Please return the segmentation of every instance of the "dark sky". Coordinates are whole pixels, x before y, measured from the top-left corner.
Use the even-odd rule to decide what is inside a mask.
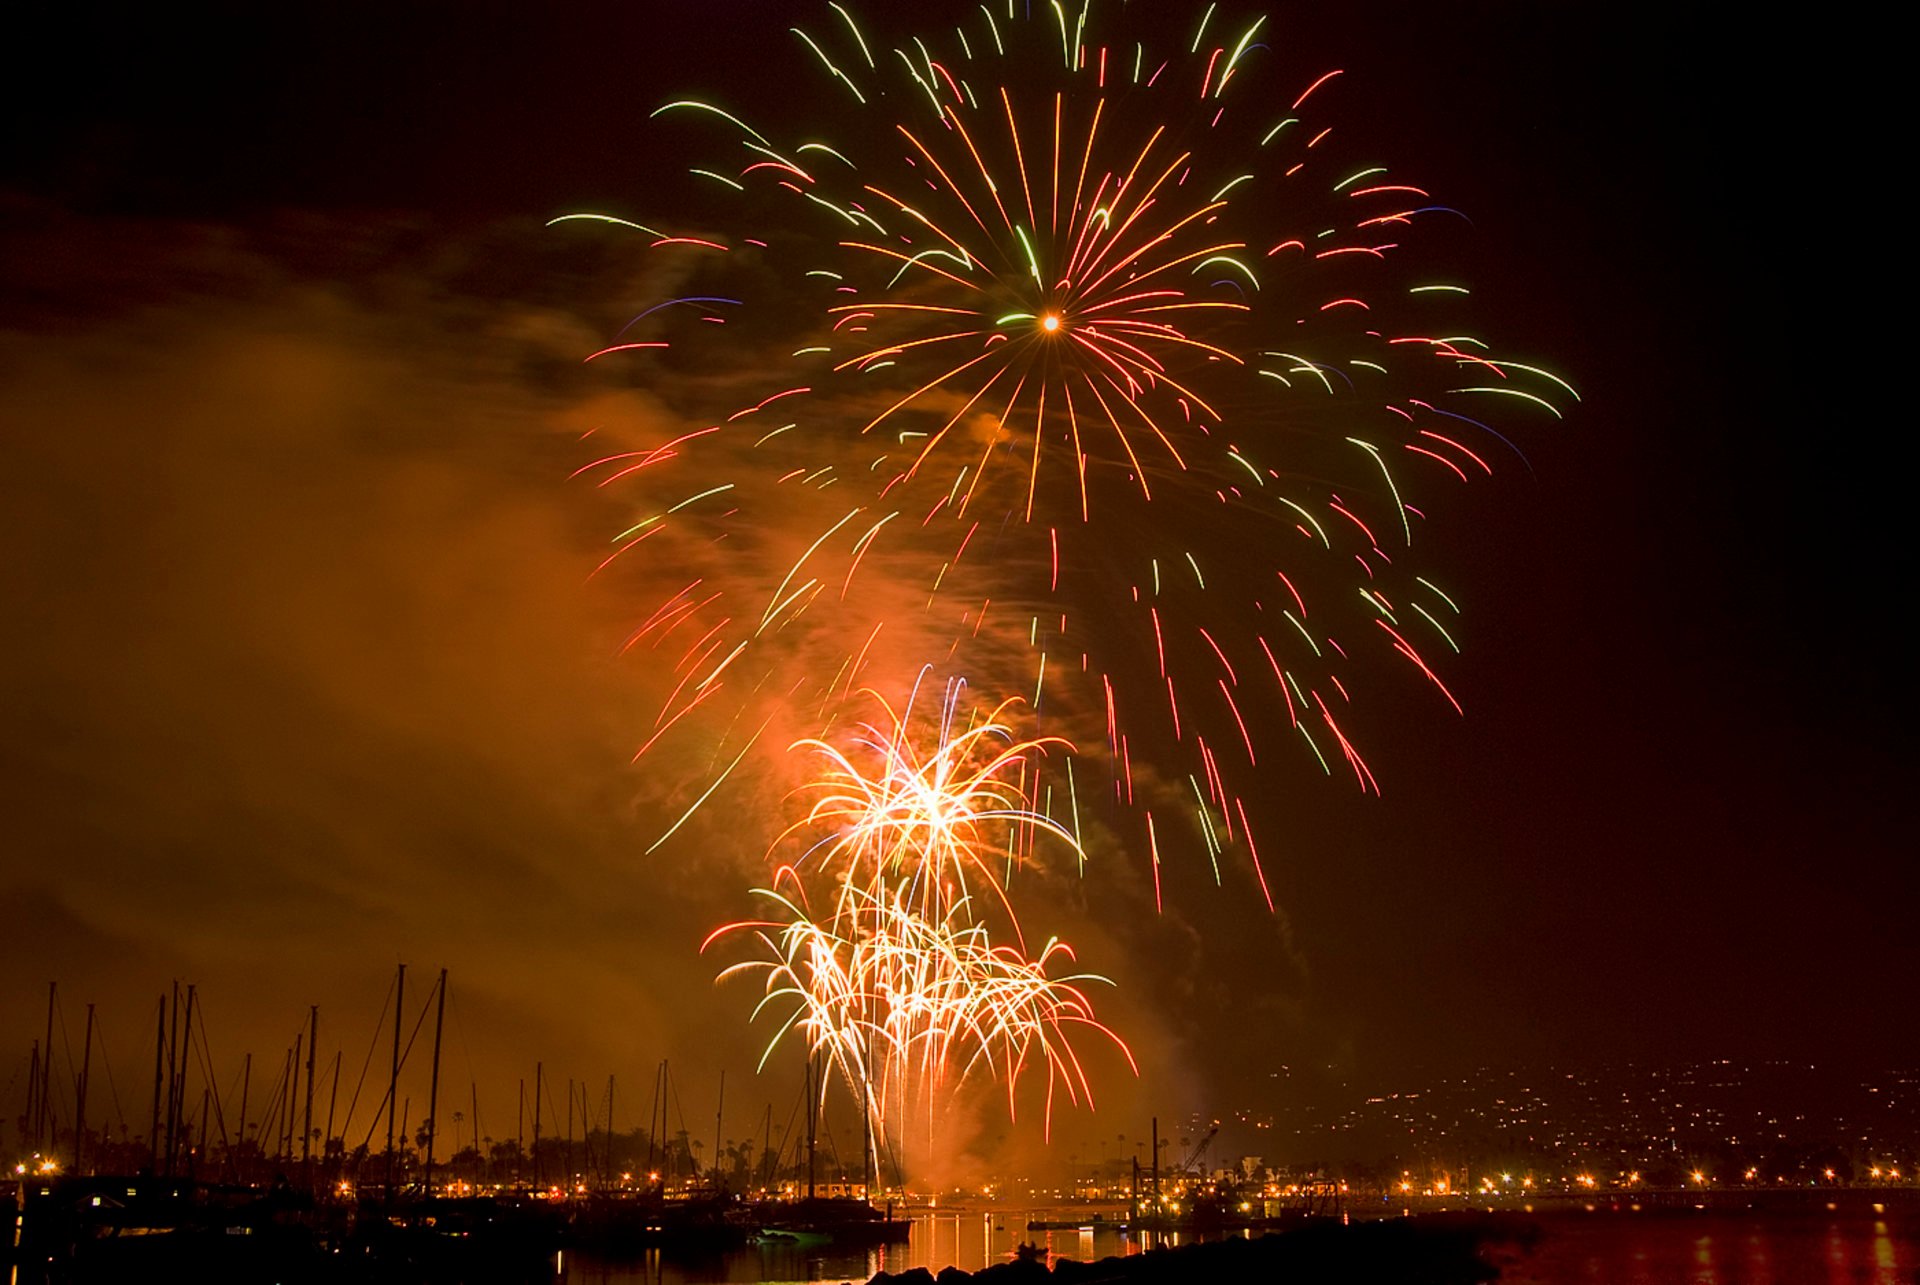
[[[736,911],[741,881],[728,861],[646,859],[659,804],[626,770],[643,681],[610,658],[623,607],[580,583],[612,517],[566,481],[580,425],[658,405],[593,402],[566,370],[618,323],[607,273],[638,269],[556,253],[539,224],[561,210],[656,205],[659,101],[700,90],[769,113],[796,84],[787,25],[814,7],[717,0],[699,5],[410,7],[394,14],[242,5],[202,12],[35,7],[0,151],[0,503],[5,847],[0,1019],[10,1067],[39,1029],[44,980],[61,980],[68,1026],[97,997],[117,1054],[133,1062],[154,994],[176,975],[204,985],[222,1053],[277,1055],[311,1001],[338,1015],[354,1062],[394,961],[453,969],[473,1074],[504,1082],[540,1056],[587,1077],[682,1058],[694,1078],[747,1062],[744,1002],[710,1001],[694,928]],[[1276,884],[1293,944],[1240,896],[1193,886],[1168,921],[1099,936],[1149,1074],[1116,1108],[1225,1109],[1284,1061],[1392,1080],[1414,1066],[1778,1054],[1873,1064],[1917,1058],[1910,780],[1911,679],[1898,621],[1905,565],[1893,441],[1904,415],[1865,264],[1882,253],[1860,215],[1853,103],[1820,45],[1751,31],[1742,50],[1703,18],[1505,2],[1274,13],[1277,53],[1300,69],[1347,68],[1341,121],[1470,212],[1472,280],[1494,331],[1573,378],[1586,400],[1445,537],[1453,581],[1471,592],[1472,643],[1454,675],[1464,720],[1413,707],[1370,747],[1385,798],[1307,788]]]

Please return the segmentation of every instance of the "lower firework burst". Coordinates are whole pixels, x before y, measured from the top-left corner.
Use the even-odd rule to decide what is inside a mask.
[[[764,994],[757,1011],[787,1009],[766,1053],[795,1031],[811,1053],[823,1053],[884,1134],[890,1121],[897,1127],[926,1115],[975,1077],[997,1080],[1005,1093],[1010,1117],[1017,1114],[1017,1089],[1030,1071],[1044,1074],[1045,1118],[1050,1132],[1055,1097],[1062,1092],[1075,1104],[1093,1105],[1092,1087],[1071,1036],[1077,1030],[1095,1032],[1112,1043],[1133,1064],[1124,1040],[1098,1020],[1086,987],[1108,981],[1091,973],[1059,974],[1076,957],[1068,944],[1051,939],[1035,954],[994,941],[988,924],[972,919],[968,900],[954,902],[943,919],[930,919],[896,889],[836,889],[834,914],[816,921],[796,880],[788,890],[759,890],[783,917],[729,924],[715,930],[706,943],[749,933],[761,949],[762,957],[732,965],[719,976],[763,975]]]
[[[1091,1105],[1091,1085],[1070,1037],[1075,1030],[1098,1031],[1132,1061],[1121,1039],[1097,1019],[1086,986],[1105,978],[1055,972],[1075,958],[1071,947],[1055,938],[1031,954],[1004,887],[1014,864],[1030,859],[1043,837],[1079,853],[1071,833],[1031,806],[1022,785],[1053,740],[1019,738],[1007,722],[1017,701],[962,714],[963,683],[949,684],[933,722],[916,722],[911,699],[897,712],[876,696],[883,717],[857,725],[843,746],[810,739],[793,747],[824,764],[817,778],[797,791],[812,803],[782,838],[806,845],[795,861],[777,866],[772,888],[759,890],[778,917],[730,924],[711,933],[705,945],[746,934],[759,946],[759,957],[726,968],[720,977],[762,974],[765,992],[758,1011],[786,1009],[767,1052],[797,1030],[811,1052],[822,1052],[883,1126],[891,1103],[901,1116],[931,1111],[941,1095],[981,1075],[1001,1082],[1012,1114],[1020,1084],[1030,1071],[1043,1071],[1049,1128],[1056,1094]]]

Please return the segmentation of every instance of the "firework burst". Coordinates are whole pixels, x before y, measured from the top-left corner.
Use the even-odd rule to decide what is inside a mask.
[[[767,1053],[797,1027],[811,1052],[823,1052],[879,1119],[889,1101],[931,1110],[936,1095],[982,1070],[1003,1083],[1012,1112],[1018,1083],[1036,1065],[1044,1068],[1048,1125],[1057,1091],[1091,1104],[1090,1085],[1069,1036],[1077,1027],[1099,1031],[1131,1059],[1122,1041],[1098,1021],[1084,985],[1107,980],[1090,974],[1055,976],[1058,964],[1074,959],[1072,948],[1055,938],[1030,956],[1017,918],[1002,889],[1015,863],[1030,860],[1041,837],[1081,855],[1073,836],[1032,809],[1021,785],[1054,739],[1020,739],[1009,724],[1015,702],[962,714],[964,683],[950,683],[930,726],[874,696],[882,717],[857,724],[841,747],[816,739],[793,747],[822,765],[816,778],[796,791],[812,801],[778,843],[804,846],[796,861],[777,865],[773,887],[759,891],[782,917],[725,925],[705,943],[746,933],[760,946],[760,957],[725,969],[721,977],[763,973],[762,1010],[787,1008]],[[824,907],[816,912],[811,888],[824,888]],[[996,927],[1013,942],[996,944]]]
[[[970,901],[976,888],[990,889],[1005,904],[999,888],[1016,864],[1031,859],[1038,839],[1051,836],[1083,862],[1081,846],[1067,828],[1029,806],[1022,783],[1035,776],[1048,749],[1071,750],[1059,737],[1019,739],[1009,724],[1018,700],[959,716],[964,684],[953,681],[948,688],[926,748],[912,726],[912,703],[896,713],[878,693],[871,694],[882,716],[856,725],[845,748],[812,738],[792,747],[819,760],[822,770],[797,792],[811,803],[783,838],[810,831],[822,835],[796,863],[829,877],[842,891],[880,899],[892,888],[932,923],[946,920],[952,907]]]
[[[1045,1119],[1050,1130],[1056,1094],[1092,1106],[1092,1088],[1071,1036],[1077,1030],[1096,1031],[1133,1063],[1124,1041],[1097,1019],[1086,986],[1108,980],[1090,973],[1058,974],[1059,965],[1075,960],[1071,946],[1051,939],[1035,954],[993,941],[988,925],[974,920],[968,899],[956,900],[941,919],[930,919],[899,889],[838,888],[831,917],[813,918],[800,880],[784,870],[786,889],[758,890],[781,917],[724,925],[704,945],[743,933],[754,938],[762,955],[723,970],[721,977],[761,975],[765,990],[755,1015],[772,1010],[780,1023],[761,1064],[790,1032],[798,1032],[810,1053],[822,1053],[879,1124],[933,1113],[937,1104],[978,1074],[1000,1082],[1013,1116],[1018,1085],[1036,1065],[1044,1074]]]
[[[750,298],[746,284],[782,272],[798,348],[750,401],[665,443],[600,459],[583,471],[607,485],[657,473],[667,495],[706,458],[727,475],[648,513],[616,542],[615,560],[653,541],[710,567],[642,620],[631,643],[682,648],[674,685],[645,744],[765,727],[765,709],[806,706],[828,727],[859,685],[882,685],[929,660],[1081,719],[1083,777],[1058,783],[1063,810],[1094,790],[1135,815],[1140,850],[1193,842],[1217,872],[1230,849],[1267,894],[1251,825],[1282,731],[1313,768],[1379,790],[1351,726],[1367,669],[1398,664],[1456,710],[1440,659],[1458,649],[1455,603],[1418,563],[1416,487],[1482,478],[1507,445],[1487,409],[1555,417],[1572,390],[1545,370],[1503,358],[1444,319],[1467,289],[1403,267],[1430,229],[1459,215],[1379,166],[1352,163],[1331,140],[1335,71],[1275,92],[1263,20],[1232,27],[1211,7],[1185,46],[1163,56],[1087,8],[1016,18],[984,7],[947,36],[884,46],[835,5],[825,28],[795,35],[841,102],[800,100],[795,116],[818,116],[819,134],[762,128],[713,104],[678,100],[659,109],[732,143],[696,179],[720,187],[758,234],[683,236],[639,229],[713,291],[653,305],[596,358],[699,362],[723,327]],[[729,580],[716,540],[787,565],[771,592],[749,600]],[[904,655],[886,656],[886,630],[916,632]],[[1136,781],[1136,758],[1161,768],[1155,790]],[[1176,830],[1155,808],[1188,814]]]
[[[587,464],[582,475],[643,496],[636,522],[616,538],[602,570],[635,559],[687,568],[685,583],[646,609],[627,643],[675,656],[669,690],[636,758],[672,742],[712,765],[682,822],[763,742],[798,744],[782,762],[824,764],[800,791],[810,846],[773,881],[785,918],[755,925],[769,988],[855,1081],[872,1077],[851,1046],[874,1036],[900,1065],[961,1043],[1013,1079],[1025,1064],[1003,1035],[1038,1039],[1051,1074],[1077,1092],[1047,1013],[1092,1022],[1082,994],[1048,990],[1047,951],[1027,956],[1006,890],[1039,841],[1065,839],[1079,869],[1086,808],[1151,870],[1157,906],[1163,848],[1202,853],[1218,883],[1237,872],[1274,905],[1253,830],[1284,760],[1379,791],[1361,747],[1361,698],[1374,671],[1397,668],[1457,712],[1442,661],[1458,649],[1458,606],[1420,562],[1428,491],[1479,484],[1513,448],[1500,419],[1558,416],[1574,390],[1544,368],[1505,358],[1458,320],[1469,289],[1423,266],[1464,216],[1334,137],[1341,71],[1296,75],[1264,42],[1266,19],[1231,21],[1210,4],[1176,46],[1132,35],[1143,13],[1082,5],[978,7],[947,33],[882,40],[839,3],[794,40],[824,93],[797,95],[775,121],[688,99],[658,109],[714,153],[691,174],[722,201],[724,231],[670,232],[603,212],[555,220],[640,234],[687,285],[684,296],[650,300],[589,362],[633,362],[632,377],[687,391],[685,431]],[[913,692],[930,667],[950,684],[936,735],[924,751],[905,714],[851,722],[859,691]],[[1033,736],[1008,731],[1009,704],[955,724],[956,674],[997,693],[1022,692]],[[1017,945],[1000,947],[975,909],[987,888]],[[791,354],[776,370],[744,362],[782,334]],[[1072,731],[1076,748],[1041,731],[1047,718]],[[816,920],[808,883],[827,888]]]

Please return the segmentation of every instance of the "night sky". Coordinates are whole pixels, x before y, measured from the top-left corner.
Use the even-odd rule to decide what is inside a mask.
[[[477,1078],[500,1112],[537,1057],[562,1074],[640,1082],[670,1056],[701,1098],[721,1066],[744,1079],[760,1039],[695,948],[709,925],[742,912],[745,862],[710,833],[648,858],[671,792],[628,766],[648,679],[613,654],[633,607],[587,577],[617,513],[570,478],[584,427],[633,410],[577,373],[645,282],[541,225],[569,209],[673,210],[661,176],[685,167],[652,108],[700,92],[768,116],[816,77],[785,31],[815,6],[715,0],[701,5],[411,7],[400,13],[37,9],[20,40],[0,156],[0,805],[9,821],[0,881],[0,1083],[18,1083],[56,978],[71,1039],[96,999],[133,1127],[154,998],[175,977],[200,983],[217,1054],[277,1057],[318,1002],[325,1048],[361,1058],[394,963],[452,970],[459,1079]],[[1384,798],[1297,775],[1270,916],[1243,892],[1192,880],[1161,921],[1082,926],[1083,963],[1122,982],[1104,1008],[1142,1053],[1143,1081],[1101,1062],[1102,1134],[1151,1109],[1220,1111],[1253,1100],[1281,1063],[1383,1082],[1458,1066],[1775,1055],[1865,1065],[1919,1059],[1908,735],[1914,711],[1903,627],[1898,366],[1874,316],[1879,233],[1864,217],[1851,105],[1819,46],[1759,32],[1739,51],[1703,19],[1504,2],[1275,9],[1272,43],[1296,79],[1345,67],[1340,124],[1472,216],[1463,254],[1489,331],[1572,379],[1586,400],[1449,522],[1443,562],[1469,603],[1467,652],[1449,674],[1467,717],[1391,692],[1368,749]],[[748,1114],[791,1091],[737,1090]]]

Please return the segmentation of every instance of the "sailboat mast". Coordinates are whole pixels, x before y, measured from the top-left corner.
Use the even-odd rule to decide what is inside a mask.
[[[582,1078],[579,1088],[579,1097],[581,1113],[582,1147],[581,1165],[576,1177],[581,1176],[592,1178],[596,1172],[592,1138],[591,1111],[587,1084]]]
[[[404,993],[404,982],[406,965],[398,965],[394,1011],[394,1025],[388,1105],[385,1196],[390,1202],[394,1192],[395,1170],[394,1133],[395,1113],[398,1107],[397,1081],[400,1063],[400,1039]]]
[[[1156,1115],[1151,1119],[1151,1144],[1152,1148],[1151,1165],[1151,1179],[1150,1198],[1152,1202],[1151,1211],[1157,1218],[1162,1211],[1160,1207],[1159,1142]]]
[[[38,1101],[40,1082],[40,1045],[37,1041],[32,1046],[27,1083],[27,1103],[22,1127],[25,1132],[24,1139],[34,1152],[39,1150],[37,1137]]]
[[[317,1048],[317,1034],[318,1006],[313,1004],[310,1008],[310,1019],[306,1073],[306,1088],[302,1130],[301,1162],[306,1186],[310,1189],[312,1185],[311,1147],[314,1083]]]
[[[662,1077],[665,1065],[664,1060],[656,1070],[653,1100],[649,1116],[647,1170],[650,1176],[654,1170],[656,1145],[658,1134],[657,1118],[660,1113]]]
[[[180,1061],[178,1094],[180,1106],[181,1132],[181,1146],[190,1152],[193,1145],[191,1131],[186,1116],[186,1084],[190,1069],[193,1053],[193,1034],[197,989],[197,984],[189,983],[187,987],[186,1012],[183,1027]]]
[[[36,1147],[44,1156],[50,1158],[54,1148],[51,1133],[53,1119],[50,1104],[51,1068],[53,1059],[52,1034],[57,983],[50,981],[48,992],[46,1034],[41,1046],[43,1053],[39,1067],[40,1079],[34,1127]]]
[[[434,1158],[438,1127],[437,1100],[446,991],[447,971],[444,967],[439,974],[436,1020],[430,1083],[429,1109],[425,1127],[427,1140],[425,1163],[425,1190],[430,1199],[433,1191],[432,1182]]]
[[[293,1137],[296,1121],[295,1102],[298,1097],[301,1071],[301,1053],[304,1046],[306,1032],[302,1030],[296,1033],[296,1043],[289,1055],[288,1066],[287,1092],[280,1148],[283,1163],[291,1163],[293,1152]]]
[[[615,1077],[610,1073],[608,1077],[606,1126],[606,1145],[603,1160],[603,1189],[611,1190],[612,1184],[614,1135],[613,1124]]]
[[[193,1180],[197,1172],[199,1160],[206,1152],[209,1133],[209,1121],[211,1114],[211,1086],[203,1086],[203,1098],[199,1121],[200,1127],[200,1140],[197,1148],[193,1146],[190,1129],[188,1135],[188,1146],[187,1169],[189,1180]]]
[[[176,980],[172,985],[172,996],[168,1024],[167,1050],[166,1135],[163,1172],[170,1177],[172,1173],[177,1117],[176,1098],[180,1009],[179,985]]]
[[[815,1199],[816,1189],[816,1155],[817,1137],[816,1096],[814,1088],[814,1051],[809,1047],[806,1054],[805,1072],[807,1133],[807,1199]]]
[[[149,1142],[150,1146],[150,1170],[158,1173],[159,1163],[159,1143],[161,1127],[161,1094],[163,1066],[165,1049],[167,998],[164,994],[159,997],[157,1010],[156,1049]]]
[[[188,983],[186,997],[186,1009],[181,1046],[178,1050],[178,1070],[175,1093],[178,1143],[190,1151],[192,1146],[191,1133],[188,1127],[185,1114],[186,1098],[186,1085],[192,1049],[192,1037],[196,990],[196,984]],[[173,1167],[173,1156],[170,1151],[168,1170],[170,1175]]]
[[[763,1189],[768,1186],[773,1176],[772,1163],[767,1157],[770,1146],[772,1104],[768,1103],[766,1110],[763,1131],[763,1142],[760,1154],[760,1164],[756,1167],[761,1176],[760,1184]]]
[[[323,1157],[327,1146],[334,1138],[334,1125],[343,1050],[337,1050],[332,1075],[327,1122],[323,1144]],[[340,1151],[344,1158],[344,1145]]]
[[[238,1132],[238,1152],[243,1154],[247,1136],[247,1115],[249,1100],[252,1053],[248,1052],[244,1055],[243,1070],[243,1079]],[[229,1158],[232,1176],[236,1182],[242,1181],[237,1155]]]
[[[86,1115],[90,1073],[91,1043],[95,1012],[95,1005],[90,1002],[87,1006],[86,1030],[83,1045],[83,1062],[77,1090],[77,1105],[74,1138],[73,1170],[76,1175],[83,1173],[82,1160],[85,1139]]]
[[[875,1160],[872,1124],[872,1098],[871,1075],[872,1043],[871,1028],[866,1033],[861,1079],[863,1134],[863,1178],[864,1198],[871,1204],[874,1194]]]
[[[294,1048],[288,1048],[283,1056],[282,1091],[275,1101],[274,1127],[273,1134],[274,1148],[273,1157],[276,1165],[283,1165],[290,1145],[293,1084],[296,1074],[296,1054]]]
[[[536,1061],[536,1081],[534,1093],[534,1107],[532,1141],[533,1148],[532,1152],[534,1184],[537,1188],[541,1182],[540,1143],[542,1114],[543,1080],[543,1064]]]

